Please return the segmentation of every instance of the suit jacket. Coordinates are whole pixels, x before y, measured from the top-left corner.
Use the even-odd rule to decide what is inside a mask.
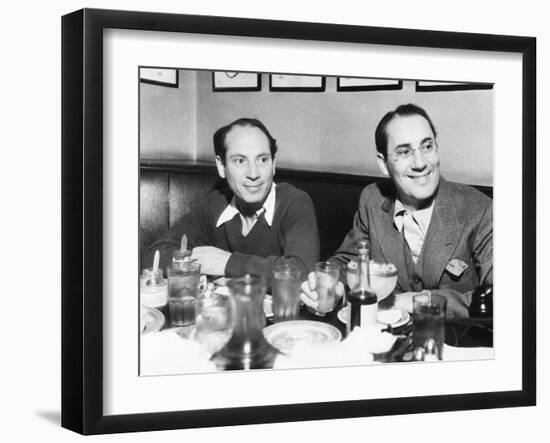
[[[384,180],[367,186],[362,192],[352,228],[333,258],[341,264],[345,264],[356,255],[357,243],[361,240],[367,240],[370,245],[372,259],[380,262],[393,263],[398,271],[396,293],[426,289],[431,289],[446,296],[448,303],[448,318],[467,317],[472,289],[481,284],[492,284],[493,256],[492,234],[493,228],[492,200],[472,187],[447,181],[441,178],[434,204],[432,216],[418,262],[415,266],[403,236],[395,226],[393,218],[396,192],[391,180]],[[449,265],[452,260],[464,263],[468,267],[459,275],[455,275]]]

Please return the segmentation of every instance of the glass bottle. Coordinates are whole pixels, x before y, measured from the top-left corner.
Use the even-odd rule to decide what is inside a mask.
[[[359,280],[355,288],[351,288],[349,299],[351,305],[350,326],[351,332],[356,326],[365,327],[375,326],[378,324],[377,317],[378,307],[376,294],[372,289],[370,283],[370,274],[369,270],[370,262],[369,251],[364,243],[358,248],[359,256],[358,266],[359,276]]]
[[[361,251],[368,250],[368,242],[365,240],[361,240],[358,244],[356,248],[356,256],[349,261],[346,268],[346,281],[348,288],[348,292],[350,292],[357,289],[359,285],[360,271]]]
[[[266,320],[263,308],[263,300],[265,296],[266,286],[264,278],[256,275],[247,274],[241,278],[231,279],[228,283],[231,299],[231,315],[233,322],[233,331],[230,340],[220,351],[213,355],[212,359],[219,370],[240,370],[272,368],[279,351],[270,344],[264,337],[262,330],[265,326]]]
[[[480,286],[475,289],[472,294],[471,303],[469,307],[469,313],[470,317],[475,318],[493,318],[493,285],[487,285],[485,286]]]

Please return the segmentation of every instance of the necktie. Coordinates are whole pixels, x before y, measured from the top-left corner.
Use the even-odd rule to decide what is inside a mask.
[[[406,240],[412,255],[412,258],[415,263],[416,264],[420,255],[423,243],[423,239],[424,237],[421,229],[419,225],[416,221],[412,213],[408,211],[406,211],[403,216],[403,227],[405,240]]]

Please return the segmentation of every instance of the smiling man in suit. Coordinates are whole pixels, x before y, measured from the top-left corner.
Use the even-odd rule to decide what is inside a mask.
[[[493,258],[492,234],[493,230],[492,200],[472,187],[447,181],[440,174],[440,161],[436,130],[432,121],[424,109],[414,104],[405,104],[386,114],[379,123],[375,133],[378,166],[388,179],[367,186],[362,192],[352,228],[332,259],[345,266],[355,255],[358,241],[368,240],[372,259],[379,262],[393,263],[398,271],[396,305],[412,311],[412,295],[425,289],[444,295],[448,301],[447,318],[467,317],[472,290],[480,284],[492,284]],[[317,295],[308,282],[304,282],[302,300],[313,309],[317,308]],[[341,284],[339,292],[344,292]]]

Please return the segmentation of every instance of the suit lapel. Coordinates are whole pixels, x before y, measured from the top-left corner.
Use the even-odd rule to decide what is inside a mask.
[[[404,239],[395,226],[393,218],[395,201],[391,198],[386,198],[380,206],[380,218],[376,219],[375,228],[380,239],[379,244],[386,263],[391,263],[396,266],[398,273],[398,278],[397,287],[403,292],[411,290],[410,282],[408,277],[404,254]]]
[[[463,230],[463,224],[459,218],[459,214],[456,207],[461,207],[460,196],[455,194],[449,184],[442,177],[436,199],[433,214],[423,246],[422,259],[422,273],[425,287],[438,287],[441,276],[445,269],[449,261]]]

